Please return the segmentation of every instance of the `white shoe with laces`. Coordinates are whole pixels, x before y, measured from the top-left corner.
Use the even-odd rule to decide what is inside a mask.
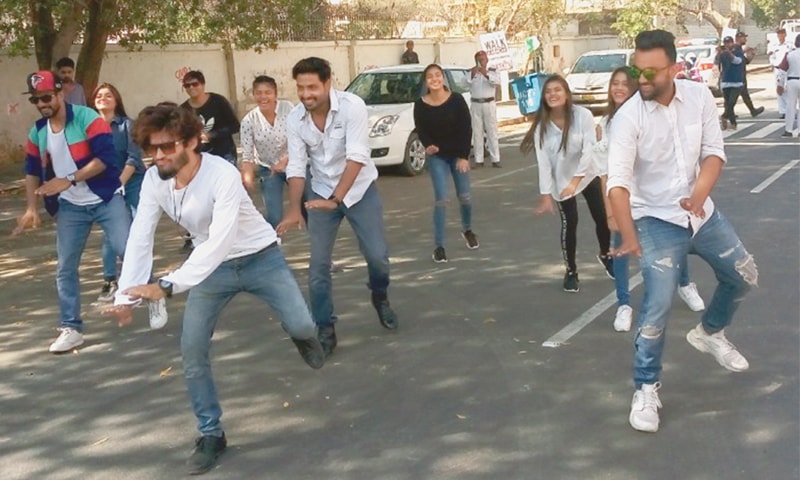
[[[614,330],[618,332],[626,332],[630,331],[632,324],[632,308],[628,305],[621,305],[617,310],[613,325]]]
[[[629,421],[630,425],[636,430],[646,432],[657,432],[659,425],[659,418],[658,409],[662,407],[658,394],[661,384],[658,382],[654,384],[642,384],[640,390],[636,390],[633,396]]]
[[[711,334],[706,333],[701,323],[695,328],[689,331],[686,337],[687,340],[693,347],[702,352],[711,354],[717,361],[720,365],[733,372],[741,372],[749,369],[749,362],[740,354],[736,348],[724,335],[724,330]]]
[[[697,312],[702,311],[706,308],[702,298],[699,294],[695,283],[692,282],[685,286],[679,286],[678,291],[679,296],[692,311]]]
[[[64,328],[59,328],[60,333],[57,339],[50,345],[49,350],[52,353],[60,353],[67,352],[78,346],[82,345],[85,342],[82,334],[76,330],[70,327],[66,327]]]
[[[163,328],[168,323],[168,314],[166,306],[166,301],[163,299],[148,301],[149,318],[150,328],[155,330]]]

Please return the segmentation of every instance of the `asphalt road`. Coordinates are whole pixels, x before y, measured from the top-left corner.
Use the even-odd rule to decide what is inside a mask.
[[[631,386],[632,335],[612,331],[614,308],[606,300],[614,288],[594,258],[597,248],[587,208],[579,206],[578,258],[582,290],[577,294],[562,293],[558,218],[532,216],[538,185],[535,164],[517,152],[524,125],[502,132],[503,169],[484,168],[473,172],[474,229],[482,242],[479,250],[468,251],[460,238],[456,208],[448,210],[448,264],[432,264],[432,193],[428,176],[412,178],[384,175],[379,179],[393,264],[390,298],[402,321],[397,333],[385,332],[379,325],[364,284],[367,275],[350,228],[343,224],[334,258],[344,269],[333,276],[340,345],[321,371],[312,371],[303,363],[267,307],[251,297],[239,296],[224,310],[215,338],[213,362],[230,448],[207,479],[530,479],[779,480],[800,478],[800,319],[798,315],[800,166],[800,140],[779,138],[774,101],[763,97],[769,111],[755,121],[742,117],[739,130],[727,136],[729,163],[713,195],[718,206],[730,219],[759,266],[759,287],[744,300],[727,335],[750,360],[751,370],[734,375],[688,345],[683,336],[700,318],[676,300],[667,334],[660,431],[656,434],[637,433],[628,426]],[[169,303],[170,322],[163,331],[149,332],[144,308],[132,328],[119,329],[89,305],[100,288],[99,235],[91,236],[82,271],[87,342],[78,352],[57,356],[46,353],[56,325],[54,230],[50,225],[20,238],[4,237],[0,249],[0,295],[5,312],[0,327],[0,479],[181,479],[196,431],[183,384],[178,344],[184,295]],[[164,220],[159,230],[158,270],[181,261],[176,227]],[[297,232],[282,247],[305,291],[307,241]],[[692,256],[691,274],[706,301],[716,285],[710,268]],[[12,214],[22,206],[22,197],[2,196],[0,228],[10,231]],[[578,320],[584,326],[549,348],[543,345]],[[634,307],[642,300],[640,286],[634,290]]]

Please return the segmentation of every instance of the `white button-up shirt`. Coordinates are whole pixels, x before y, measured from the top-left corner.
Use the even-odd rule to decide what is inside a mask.
[[[786,77],[788,82],[788,78],[796,79],[800,78],[800,49],[795,49],[789,53],[787,57],[788,63],[788,69],[786,72]],[[794,108],[794,105],[789,107]]]
[[[291,103],[285,100],[277,100],[276,114],[273,124],[269,123],[258,106],[251,110],[242,120],[240,130],[240,141],[243,154],[242,161],[254,163],[264,167],[271,167],[279,162],[288,153],[288,147],[286,131],[286,120],[293,107]]]
[[[495,86],[500,84],[500,77],[498,72],[493,69],[488,69],[487,72],[488,78],[478,71],[473,76],[472,74],[468,75],[467,80],[470,86],[470,92],[471,98],[478,99],[494,98],[496,94]]]
[[[351,93],[330,89],[330,110],[327,115],[323,133],[316,127],[310,114],[302,103],[295,106],[287,118],[288,148],[289,160],[286,171],[287,178],[306,177],[306,166],[310,164],[312,178],[311,187],[314,192],[324,198],[329,198],[338,184],[348,160],[364,164],[355,181],[343,200],[344,206],[349,207],[359,202],[368,188],[379,175],[370,155],[368,140],[369,125],[366,105],[360,97]]]
[[[715,101],[705,84],[684,80],[675,80],[675,97],[667,107],[653,100],[644,101],[638,93],[630,98],[615,115],[613,127],[610,131],[608,156],[609,160],[607,190],[620,187],[629,191],[633,219],[653,217],[685,227],[689,226],[691,220],[696,232],[701,224],[678,204],[681,199],[690,197],[703,159],[713,155],[727,162]],[[709,197],[704,207],[707,220],[714,207]]]

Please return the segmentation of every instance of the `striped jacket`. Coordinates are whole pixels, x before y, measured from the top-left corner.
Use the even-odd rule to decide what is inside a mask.
[[[78,170],[95,158],[100,159],[106,166],[105,170],[86,181],[89,188],[105,202],[111,201],[114,193],[121,185],[119,180],[120,172],[116,159],[117,155],[114,147],[112,134],[109,126],[98,113],[87,107],[65,103],[66,115],[65,136],[72,157]],[[47,150],[47,118],[40,118],[33,126],[27,139],[24,171],[27,175],[38,176],[43,183],[55,177],[51,158]],[[58,206],[58,196],[45,197],[45,207],[52,216],[56,214]]]

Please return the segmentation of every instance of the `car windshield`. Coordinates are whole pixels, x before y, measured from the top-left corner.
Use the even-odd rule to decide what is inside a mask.
[[[358,75],[345,90],[362,98],[367,105],[376,105],[406,103],[413,103],[420,95],[422,81],[422,72],[365,72]]]
[[[711,58],[712,47],[700,46],[696,47],[692,46],[693,47],[681,47],[677,49],[677,54],[685,58],[691,54],[698,58]]]
[[[615,54],[600,54],[583,56],[578,59],[570,73],[582,74],[587,73],[609,73],[613,71],[617,68],[626,65],[626,55],[623,53],[617,53]]]

